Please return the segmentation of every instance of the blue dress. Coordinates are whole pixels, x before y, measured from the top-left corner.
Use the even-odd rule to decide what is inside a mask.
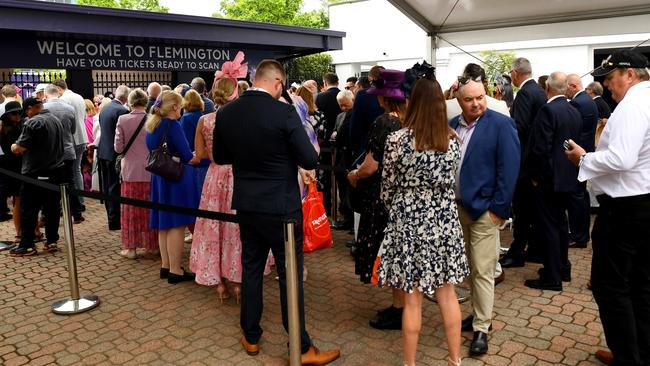
[[[151,173],[151,201],[153,202],[193,208],[198,208],[200,197],[200,193],[196,188],[194,168],[186,163],[192,159],[193,155],[179,122],[171,119],[164,118],[154,132],[146,134],[146,141],[149,152],[160,147],[166,129],[168,129],[167,142],[169,151],[180,158],[185,165],[182,178],[178,181],[171,181]],[[193,224],[196,217],[163,211],[151,210],[151,228],[163,230]]]
[[[190,148],[194,151],[196,150],[195,141],[195,135],[199,120],[203,113],[199,110],[191,112],[185,112],[181,118],[180,123]],[[202,159],[198,165],[194,166],[195,180],[199,194],[203,191],[202,190],[207,172],[210,164],[210,159]]]

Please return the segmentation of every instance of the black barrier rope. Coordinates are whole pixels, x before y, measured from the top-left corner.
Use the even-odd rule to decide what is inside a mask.
[[[176,213],[205,218],[214,220],[238,223],[239,221],[236,215],[210,211],[191,208],[158,203],[119,196],[112,195],[96,192],[90,192],[69,187],[69,191],[71,195],[76,195],[98,200],[111,201],[122,204],[149,209],[157,210]],[[0,173],[28,184],[34,185],[52,191],[59,192],[60,188],[57,184],[48,183],[19,174],[6,169],[0,168]]]

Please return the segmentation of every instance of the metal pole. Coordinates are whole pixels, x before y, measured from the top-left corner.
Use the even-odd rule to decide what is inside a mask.
[[[97,296],[91,295],[80,297],[77,273],[72,218],[70,210],[69,198],[67,190],[67,185],[61,183],[60,189],[64,228],[64,234],[66,245],[66,252],[71,298],[57,301],[52,306],[52,311],[56,314],[67,315],[76,314],[90,310],[98,306],[100,301]]]
[[[287,303],[289,335],[290,365],[295,366],[301,365],[301,344],[299,307],[298,288],[298,273],[296,253],[295,230],[295,221],[287,221],[285,224],[285,254],[287,297]]]
[[[336,160],[336,148],[333,142],[331,144],[332,148],[331,157],[331,168],[332,166],[331,175],[331,214],[332,222],[334,223],[338,221],[338,198],[335,172],[334,168]]]

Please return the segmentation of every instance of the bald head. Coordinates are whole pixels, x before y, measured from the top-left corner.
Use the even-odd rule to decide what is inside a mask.
[[[160,84],[156,82],[153,82],[148,85],[147,92],[150,98],[155,99],[157,99],[160,94],[162,90],[162,88]]]
[[[546,85],[546,92],[549,98],[559,95],[566,95],[567,87],[567,75],[562,72],[557,71],[550,74],[547,80]]]
[[[459,87],[457,95],[457,99],[462,111],[463,117],[467,122],[473,122],[484,114],[487,108],[487,103],[486,94],[484,86],[481,82],[477,82],[470,79],[466,84],[459,83]]]
[[[582,90],[583,90],[583,87],[581,79],[579,75],[575,74],[570,74],[568,75],[567,76],[567,85],[566,96],[572,99],[574,98],[576,94]]]

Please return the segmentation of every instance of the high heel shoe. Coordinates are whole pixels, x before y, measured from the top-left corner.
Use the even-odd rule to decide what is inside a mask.
[[[448,366],[461,366],[461,363],[462,359],[460,358],[459,357],[457,361],[452,360],[451,357],[448,357]]]
[[[223,304],[223,300],[231,298],[230,297],[230,295],[227,289],[227,288],[223,282],[222,282],[218,284],[216,288],[216,292],[217,294],[221,304]]]
[[[235,296],[237,304],[240,304],[241,294],[241,285],[239,284],[233,283],[233,292]]]

